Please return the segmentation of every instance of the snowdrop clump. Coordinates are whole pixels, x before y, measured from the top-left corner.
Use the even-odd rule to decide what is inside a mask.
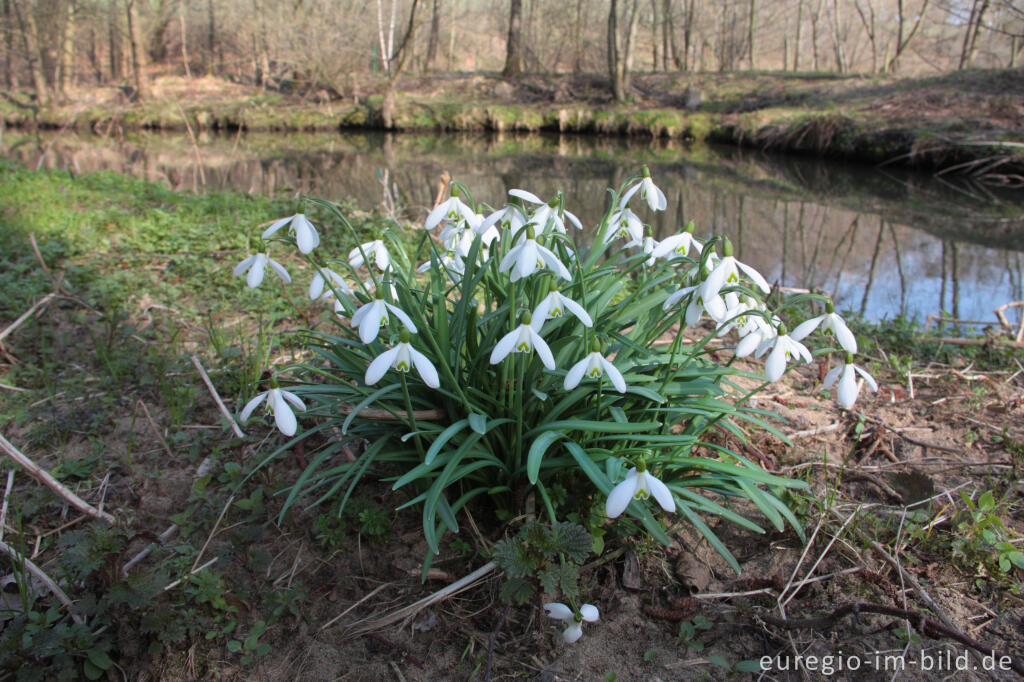
[[[805,343],[813,334],[838,343],[843,362],[828,373],[824,386],[837,385],[837,402],[849,409],[857,398],[861,379],[875,390],[875,381],[853,361],[857,340],[828,300],[824,313],[789,328],[784,320],[817,294],[769,308],[770,283],[755,268],[737,259],[728,237],[696,237],[693,223],[658,241],[641,217],[668,204],[646,167],[615,193],[602,221],[579,248],[567,229],[584,230],[560,193],[547,201],[523,189],[510,189],[504,206],[477,204],[466,187],[453,182],[450,197],[431,210],[412,239],[396,225],[369,241],[361,237],[333,202],[310,200],[333,229],[342,229],[353,246],[341,258],[321,254],[319,232],[303,213],[276,221],[263,233],[263,240],[294,245],[315,269],[308,298],[334,301],[333,329],[308,333],[316,361],[291,368],[302,380],[285,391],[275,386],[252,399],[241,412],[243,422],[265,401],[281,432],[292,437],[299,429],[292,407],[302,411],[311,431],[334,427],[343,437],[370,444],[353,463],[331,459],[341,444],[331,440],[312,460],[287,504],[308,494],[322,501],[351,490],[369,468],[387,463],[394,489],[409,489],[411,504],[422,505],[428,568],[444,533],[458,531],[460,510],[482,502],[505,520],[521,513],[526,498],[554,525],[570,513],[587,519],[589,507],[601,507],[609,520],[628,514],[657,539],[671,543],[658,514],[680,513],[693,520],[699,511],[737,520],[718,500],[741,497],[751,500],[777,528],[800,525],[775,494],[803,483],[767,474],[756,464],[721,445],[718,431],[740,438],[764,423],[725,378],[740,371],[711,357],[711,344],[749,362],[764,357],[764,381],[779,381],[796,362],[810,363],[815,356]],[[546,604],[550,617],[567,622],[563,639],[571,644],[582,635],[581,623],[597,621],[597,607]],[[234,268],[252,288],[260,285],[267,265],[286,283],[292,278],[263,249]],[[736,560],[705,523],[697,527],[738,571]]]

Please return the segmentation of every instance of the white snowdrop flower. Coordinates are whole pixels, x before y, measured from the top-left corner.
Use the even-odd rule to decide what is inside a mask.
[[[584,377],[599,379],[606,374],[618,392],[625,393],[627,386],[621,372],[606,358],[600,353],[600,347],[596,345],[590,353],[571,368],[566,375],[564,382],[564,387],[567,391],[575,389]]]
[[[461,200],[453,187],[451,197],[434,208],[428,215],[425,221],[425,229],[431,230],[443,221],[447,223],[455,223],[466,221],[477,225],[479,217],[473,209]]]
[[[545,603],[544,608],[549,617],[567,623],[566,627],[563,633],[563,640],[567,643],[573,643],[579,640],[582,635],[582,621],[597,622],[599,618],[599,611],[594,605],[584,604],[580,607],[578,612],[574,612],[570,607],[560,603]]]
[[[827,334],[833,334],[841,347],[847,352],[853,354],[857,353],[857,343],[856,338],[842,318],[834,310],[834,305],[830,299],[826,304],[826,310],[825,314],[807,320],[796,327],[791,334],[792,338],[799,341],[807,336],[820,326],[823,332]]]
[[[369,260],[373,262],[382,272],[387,270],[391,265],[391,258],[388,250],[383,241],[378,239],[364,243],[350,251],[348,255],[348,261],[350,266],[356,269],[360,268]]]
[[[493,230],[498,236],[506,228],[512,236],[516,234],[527,224],[528,219],[519,206],[510,204],[505,207],[495,211],[481,221],[480,225],[476,229],[477,233],[484,235],[489,233]],[[485,240],[485,244],[489,245],[490,241]]]
[[[555,370],[555,362],[550,348],[537,331],[530,324],[532,318],[530,312],[523,312],[520,326],[505,335],[495,346],[490,356],[490,364],[496,364],[502,361],[511,353],[532,353],[535,349],[546,369]]]
[[[646,165],[642,167],[642,173],[643,177],[635,184],[625,192],[620,201],[620,207],[624,207],[638,190],[642,199],[646,201],[649,207],[653,211],[664,211],[667,207],[667,201],[665,196],[661,189],[656,186],[651,177],[648,167]]]
[[[539,331],[545,320],[562,317],[567,310],[580,320],[585,327],[593,327],[593,320],[582,306],[559,292],[556,286],[553,282],[549,294],[540,302],[533,312],[532,316],[534,328]]]
[[[440,255],[438,259],[438,264],[449,276],[453,282],[460,282],[465,272],[465,263],[462,257],[456,252],[445,252]],[[417,267],[417,272],[422,274],[428,272],[433,265],[433,261],[428,260]]]
[[[837,400],[842,407],[849,409],[854,405],[859,394],[860,384],[857,379],[858,373],[873,391],[877,393],[878,387],[877,382],[864,370],[853,363],[853,354],[848,352],[846,356],[845,363],[833,368],[826,374],[824,382],[825,388],[830,388],[838,381],[836,396]]]
[[[560,277],[566,280],[571,280],[571,275],[566,267],[553,252],[537,243],[532,225],[526,227],[526,239],[511,248],[502,260],[499,266],[499,272],[505,272],[512,269],[510,278],[513,282],[530,275],[538,270],[546,267]]]
[[[702,243],[693,237],[694,225],[691,221],[684,231],[668,237],[661,241],[653,251],[652,256],[657,259],[663,258],[667,260],[685,257],[692,247],[699,254],[703,247]]]
[[[509,194],[520,199],[525,202],[538,205],[530,217],[529,221],[537,226],[540,232],[548,231],[549,225],[553,231],[557,231],[566,234],[566,229],[564,221],[557,207],[558,197],[546,203],[535,195],[525,190],[511,189]],[[576,216],[564,208],[561,212],[577,229],[582,229],[582,224]]]
[[[340,293],[351,295],[353,293],[351,288],[340,274],[328,268],[318,268],[311,281],[308,294],[310,299],[315,300],[319,298],[328,298],[334,295],[331,288],[327,287],[328,280],[334,289]]]
[[[809,364],[813,359],[809,350],[803,344],[791,338],[785,325],[779,325],[776,335],[763,341],[758,350],[758,356],[762,355],[770,346],[771,350],[765,362],[766,379],[770,382],[776,382],[785,373],[787,362],[791,359],[802,359]]]
[[[396,306],[383,300],[378,291],[377,297],[372,301],[360,307],[353,315],[351,321],[352,326],[358,328],[359,336],[362,342],[368,344],[375,340],[381,327],[389,321],[389,312],[394,314],[410,332],[416,333],[417,329],[412,321],[406,313]]]
[[[667,310],[673,307],[686,297],[687,305],[684,318],[686,325],[692,326],[698,323],[703,312],[707,311],[710,317],[717,321],[722,320],[727,310],[726,304],[722,298],[717,292],[709,295],[707,291],[707,280],[699,284],[682,288],[670,295],[663,304],[663,310]]]
[[[246,283],[251,288],[256,288],[262,283],[266,267],[268,264],[283,282],[290,283],[292,278],[283,266],[269,257],[266,253],[260,252],[246,258],[233,269],[233,276],[239,276],[246,272]]]
[[[440,384],[438,373],[436,369],[429,359],[411,346],[411,333],[404,328],[400,334],[400,342],[392,348],[383,352],[372,361],[366,371],[364,379],[366,385],[370,386],[374,385],[385,375],[388,370],[393,368],[400,372],[408,373],[413,365],[425,384],[432,388],[438,388]]]
[[[604,237],[603,241],[606,245],[617,238],[623,238],[637,242],[642,242],[643,236],[643,224],[633,211],[627,207],[621,209],[613,214],[609,218],[609,224]]]
[[[667,512],[676,512],[675,502],[671,492],[664,483],[644,469],[640,470],[633,466],[628,472],[625,480],[616,485],[609,494],[606,503],[606,517],[611,518],[616,518],[621,515],[632,500],[646,500],[653,496],[656,502]]]
[[[272,223],[261,235],[264,240],[268,239],[284,226],[290,225],[290,230],[294,233],[298,249],[304,254],[308,254],[319,245],[320,239],[317,231],[313,225],[302,213],[280,219]]]
[[[658,241],[650,236],[645,236],[642,241],[632,240],[625,245],[625,248],[641,248],[648,257],[645,261],[646,267],[653,267],[656,263],[656,259],[653,254],[658,246]]]
[[[753,268],[733,258],[733,247],[730,240],[725,239],[723,247],[723,257],[716,263],[707,279],[707,295],[717,294],[724,285],[739,283],[739,272],[741,271],[745,274],[765,293],[770,292],[770,287],[764,277]]]
[[[293,436],[297,429],[297,421],[291,406],[302,411],[306,409],[303,401],[291,392],[278,388],[275,383],[271,389],[259,394],[247,403],[240,414],[240,421],[245,423],[257,407],[265,401],[267,408],[267,412],[273,414],[277,428],[286,436]]]

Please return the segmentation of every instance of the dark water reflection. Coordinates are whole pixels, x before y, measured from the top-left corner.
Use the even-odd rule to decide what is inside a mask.
[[[199,191],[227,189],[281,196],[307,194],[333,199],[352,198],[360,208],[384,210],[422,221],[433,203],[443,171],[468,185],[477,200],[502,205],[507,188],[520,187],[546,198],[560,189],[566,193],[569,207],[589,226],[603,215],[609,186],[616,187],[645,162],[668,197],[669,210],[652,218],[655,237],[666,237],[693,219],[698,234],[725,233],[733,239],[740,258],[760,269],[769,280],[793,287],[812,287],[834,292],[839,307],[878,320],[904,314],[922,320],[943,310],[957,318],[994,321],[994,307],[1024,298],[1024,191],[992,188],[902,172],[709,148],[686,146],[675,142],[540,136],[514,137],[457,135],[315,134],[206,136],[193,146],[186,136],[145,134],[118,139],[68,134],[41,138],[5,133],[2,152],[27,163],[86,172],[108,169],[163,183],[175,189]],[[1011,321],[1019,320],[1020,308],[1007,311]],[[640,217],[651,218],[644,206]]]

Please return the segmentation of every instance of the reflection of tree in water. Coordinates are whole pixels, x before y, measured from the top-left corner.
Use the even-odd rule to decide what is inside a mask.
[[[386,171],[397,209],[414,222],[420,221],[432,205],[444,170],[471,188],[475,199],[500,207],[509,188],[522,187],[546,198],[564,190],[569,207],[589,226],[599,221],[608,202],[607,186],[618,186],[646,160],[669,201],[669,211],[651,215],[646,206],[635,207],[658,239],[674,234],[693,219],[698,237],[722,234],[732,237],[739,256],[780,284],[835,292],[839,305],[862,310],[871,318],[949,312],[990,318],[992,305],[1022,298],[1020,254],[994,250],[1024,241],[1024,197],[999,190],[949,192],[949,187],[926,178],[851,173],[845,167],[786,160],[781,163],[730,151],[719,157],[705,148],[691,155],[679,145],[668,153],[611,139],[449,135],[364,134],[198,137],[202,174],[193,147],[183,135],[175,147],[168,136],[153,135],[121,142],[65,135],[58,141],[20,147],[31,166],[45,148],[44,166],[87,171],[106,168],[163,182],[176,189],[232,189],[278,196],[314,195],[334,199],[352,198],[361,209],[378,209],[382,201],[381,171]],[[995,226],[987,248],[959,241],[970,226]]]

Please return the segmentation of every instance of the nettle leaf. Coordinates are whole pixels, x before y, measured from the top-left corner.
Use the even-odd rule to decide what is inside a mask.
[[[569,522],[559,522],[554,525],[552,532],[555,545],[558,551],[564,553],[569,560],[576,563],[581,563],[590,555],[594,540],[590,533],[581,525]]]
[[[508,575],[513,578],[521,578],[529,575],[535,567],[530,562],[526,544],[518,538],[508,540],[501,540],[495,544],[492,557],[495,563]]]
[[[533,589],[528,581],[522,578],[514,577],[506,581],[502,586],[500,590],[500,597],[504,602],[509,603],[523,604],[527,602],[531,599],[533,593]]]
[[[578,600],[580,593],[578,581],[579,571],[579,566],[569,563],[559,564],[555,569],[558,584],[564,597],[570,601],[574,601]]]
[[[558,594],[559,580],[559,566],[556,564],[549,564],[540,571],[537,576],[538,580],[543,592],[554,595]]]

